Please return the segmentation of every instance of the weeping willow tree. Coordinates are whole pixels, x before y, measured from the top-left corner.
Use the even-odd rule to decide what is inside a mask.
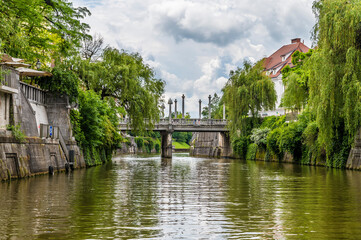
[[[316,120],[319,127],[319,133],[318,142],[325,148],[328,160],[333,153],[335,145],[335,139],[342,139],[342,132],[348,136],[349,146],[352,141],[355,134],[361,125],[361,1],[357,0],[336,0],[328,1],[324,0],[314,1],[313,8],[317,21],[314,30],[314,40],[317,42],[318,48],[311,57],[309,85],[310,96],[309,99],[310,108],[316,116]],[[343,129],[340,134],[339,129]]]
[[[254,118],[258,116],[259,111],[274,109],[277,96],[274,88],[274,84],[271,80],[263,71],[264,68],[263,61],[260,61],[255,64],[251,64],[250,62],[244,62],[243,68],[239,68],[235,71],[231,71],[229,80],[228,81],[223,89],[224,94],[223,96],[227,109],[230,133],[232,137],[235,137],[238,130],[243,134],[248,116],[250,115]]]
[[[297,51],[292,55],[292,64],[295,66],[292,68],[287,65],[282,71],[282,79],[285,89],[282,99],[282,106],[293,111],[299,111],[305,108],[308,102],[309,92],[309,86],[308,81],[310,72],[307,63],[309,59],[313,52],[312,48],[310,51],[306,53],[301,52]]]

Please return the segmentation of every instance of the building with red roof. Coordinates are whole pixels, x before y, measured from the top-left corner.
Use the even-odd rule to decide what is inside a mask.
[[[264,70],[268,76],[270,76],[275,85],[275,89],[277,93],[277,97],[276,108],[274,111],[269,111],[262,113],[263,116],[272,115],[285,115],[285,110],[280,107],[281,99],[283,95],[284,91],[284,86],[282,80],[282,75],[281,70],[288,65],[288,66],[293,67],[292,60],[292,54],[296,51],[304,52],[308,52],[310,48],[303,43],[300,38],[296,38],[291,40],[291,44],[285,45],[283,46],[264,60]]]

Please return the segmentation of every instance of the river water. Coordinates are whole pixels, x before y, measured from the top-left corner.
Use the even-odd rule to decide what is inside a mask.
[[[70,174],[60,173],[53,176],[42,176],[0,183],[0,239],[187,239],[361,239],[361,172],[330,169],[295,165],[223,159],[195,158],[185,154],[174,154],[173,160],[163,160],[158,156],[117,156],[107,165],[76,171]]]

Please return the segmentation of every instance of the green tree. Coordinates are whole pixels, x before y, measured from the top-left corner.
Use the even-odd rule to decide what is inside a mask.
[[[158,104],[164,89],[165,82],[155,78],[155,74],[152,68],[145,64],[141,56],[137,53],[131,54],[124,51],[120,51],[114,48],[106,48],[103,53],[101,61],[93,62],[86,60],[80,61],[77,71],[80,77],[88,89],[92,89],[100,95],[102,99],[109,97],[116,99],[118,104],[124,108],[131,121],[132,128],[140,132],[153,125],[154,121],[159,119],[160,111]],[[144,122],[144,119],[148,119],[152,121]]]
[[[349,136],[349,142],[353,141],[354,136],[361,124],[361,33],[361,2],[356,0],[339,0],[327,1],[322,0],[314,2],[313,9],[316,15],[316,24],[314,28],[314,38],[318,45],[318,50],[314,52],[310,60],[310,71],[309,85],[310,95],[309,100],[310,108],[316,116],[316,121],[319,128],[318,142],[322,146],[326,148],[328,160],[333,151],[333,147],[335,141],[342,141],[342,131],[339,129],[345,129]]]
[[[264,74],[263,69],[263,61],[260,61],[255,64],[251,64],[250,62],[244,62],[243,68],[239,68],[235,71],[231,71],[229,80],[228,81],[223,89],[224,94],[223,96],[227,109],[227,117],[229,121],[229,127],[231,136],[236,136],[238,131],[240,130],[241,134],[246,134],[245,131],[247,124],[246,120],[250,114],[253,118],[258,117],[258,112],[262,110],[268,110],[274,108],[277,96],[274,88],[274,84],[269,77]]]
[[[285,89],[282,99],[282,106],[293,111],[294,110],[298,111],[304,108],[308,104],[309,90],[308,81],[310,72],[308,66],[306,65],[308,60],[314,51],[312,49],[308,52],[304,53],[297,51],[292,55],[292,64],[295,66],[291,68],[287,65],[282,71],[282,78]]]
[[[118,123],[115,109],[111,107],[112,103],[107,101],[101,100],[98,94],[97,94],[91,90],[87,91],[81,91],[79,93],[79,111],[75,110],[72,111],[71,116],[72,124],[75,130],[74,132],[76,140],[81,146],[85,152],[85,157],[88,165],[98,164],[110,159],[112,155],[112,151],[120,144],[121,137],[117,130]]]
[[[50,60],[64,56],[69,56],[74,53],[81,43],[82,39],[91,37],[87,33],[90,26],[80,21],[86,16],[91,14],[87,8],[81,7],[76,8],[69,2],[65,0],[0,0],[0,23],[2,27],[0,34],[0,38],[5,52],[13,56],[24,58],[31,62],[35,62],[37,58],[42,60],[42,62],[50,62]]]
[[[211,99],[211,104],[210,102],[211,108],[211,118],[214,119],[220,119],[224,116],[222,116],[223,106],[223,101],[221,101],[221,98],[216,94],[218,93],[214,93],[213,97]],[[207,106],[203,107],[202,114],[203,118],[208,118],[208,103]]]

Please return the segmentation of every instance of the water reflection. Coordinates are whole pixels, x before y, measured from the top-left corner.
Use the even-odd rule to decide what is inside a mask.
[[[361,221],[361,172],[336,170],[313,167],[304,167],[296,165],[258,162],[244,162],[237,160],[196,158],[190,157],[186,154],[175,154],[173,160],[162,159],[158,156],[122,156],[115,158],[113,163],[98,167],[77,171],[72,174],[57,174],[53,176],[42,176],[0,184],[0,239],[98,239],[103,238],[142,239],[146,238],[161,239],[251,239],[302,239],[357,238],[361,233],[359,225]]]

